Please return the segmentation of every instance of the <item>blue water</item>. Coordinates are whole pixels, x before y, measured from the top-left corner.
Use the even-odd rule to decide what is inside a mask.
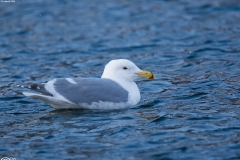
[[[16,0],[15,3],[0,2],[0,138],[0,157],[12,157],[18,160],[27,159],[127,159],[166,159],[170,160],[197,159],[240,159],[240,4],[238,0],[203,0],[199,1],[185,0],[161,0],[157,1],[137,0],[125,0],[117,1],[107,0],[75,1],[71,0],[51,1],[44,1]],[[142,79],[136,80],[142,95],[141,102],[133,109],[110,111],[75,110],[55,110],[46,104],[23,96],[17,85],[32,82],[45,82],[54,78],[63,77],[100,77],[106,63],[112,59],[125,58],[137,64],[141,69],[153,71],[158,79],[151,81]]]

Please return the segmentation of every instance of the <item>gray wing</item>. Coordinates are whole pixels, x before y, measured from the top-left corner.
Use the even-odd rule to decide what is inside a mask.
[[[63,79],[56,79],[55,84],[54,82],[54,87],[56,91],[57,92],[68,100],[76,104],[78,104],[85,103],[90,104],[93,102],[97,102],[101,101],[106,102],[113,102],[117,103],[122,102],[127,102],[128,100],[128,92],[118,84],[115,82],[109,79],[99,78],[71,78],[70,82],[69,79],[61,78]]]

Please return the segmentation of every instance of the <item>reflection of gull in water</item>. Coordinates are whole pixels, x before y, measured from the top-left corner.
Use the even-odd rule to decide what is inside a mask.
[[[23,86],[21,87],[28,88],[41,94],[35,93],[23,92],[24,95],[40,100],[51,105],[56,109],[71,108],[103,109],[116,109],[130,107],[136,105],[140,100],[140,93],[138,88],[134,80],[138,77],[144,77],[149,79],[153,79],[154,75],[150,72],[141,70],[132,62],[125,59],[111,60],[105,67],[103,74],[101,78],[62,78],[54,79],[50,81],[45,84],[35,84],[28,86]]]

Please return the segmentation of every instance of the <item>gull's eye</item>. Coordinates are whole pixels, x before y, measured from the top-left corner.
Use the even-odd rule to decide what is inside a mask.
[[[123,67],[123,70],[127,70],[128,68],[127,67]]]

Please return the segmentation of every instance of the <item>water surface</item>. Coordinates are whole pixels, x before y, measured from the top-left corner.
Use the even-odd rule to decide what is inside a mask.
[[[177,159],[240,159],[240,31],[240,3],[236,0],[195,1],[187,0],[144,1],[132,0],[113,1],[109,0],[99,1],[95,0],[87,1],[41,1],[18,0],[14,3],[0,3],[0,102],[0,157],[13,157],[18,160],[23,159]],[[80,110],[54,110],[51,106],[23,96],[17,85],[32,82],[45,82],[54,78],[65,77],[100,77],[106,63],[112,59],[125,58],[131,60],[143,69],[153,71],[158,79],[151,81],[139,79],[137,83],[141,91],[142,100],[135,108],[122,110],[104,111]]]

